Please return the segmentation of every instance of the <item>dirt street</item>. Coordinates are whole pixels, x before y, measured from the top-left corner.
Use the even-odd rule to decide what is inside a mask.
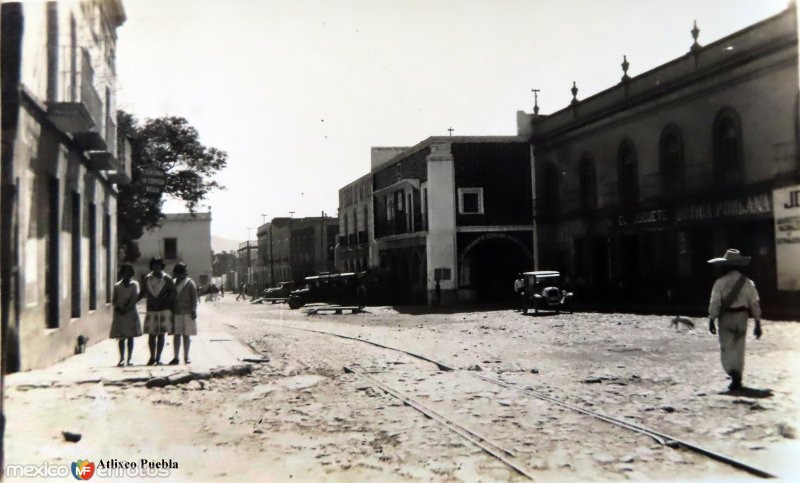
[[[308,316],[280,305],[253,305],[228,298],[201,306],[200,330],[224,330],[270,361],[253,364],[252,374],[149,389],[142,382],[122,384],[93,383],[11,387],[8,391],[7,463],[66,464],[79,458],[98,460],[170,459],[179,463],[169,480],[265,481],[525,481],[524,472],[538,481],[698,480],[725,481],[755,479],[751,475],[686,450],[667,447],[651,438],[515,390],[523,387],[555,399],[653,429],[743,461],[790,480],[800,478],[795,460],[800,454],[796,436],[800,404],[800,324],[765,320],[762,340],[749,337],[744,385],[773,392],[770,398],[757,393],[722,394],[728,383],[720,365],[717,340],[707,332],[705,319],[694,319],[696,329],[673,328],[669,317],[595,313],[525,316],[510,310],[444,314],[409,314],[386,308],[370,308],[366,314]],[[434,364],[400,352],[308,330],[351,336],[419,354],[457,369],[445,372]],[[76,427],[84,436],[78,444],[64,442],[60,431]],[[488,376],[509,384],[504,387],[475,376]],[[499,458],[475,445],[482,440]],[[412,406],[430,411],[427,416]],[[146,351],[142,338],[138,350]]]

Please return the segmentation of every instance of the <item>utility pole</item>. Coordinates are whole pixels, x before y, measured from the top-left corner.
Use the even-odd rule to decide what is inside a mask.
[[[454,130],[452,127],[450,127],[448,129],[449,133],[449,137],[450,135],[451,137]]]

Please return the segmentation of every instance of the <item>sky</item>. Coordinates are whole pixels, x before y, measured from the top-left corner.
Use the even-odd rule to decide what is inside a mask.
[[[533,88],[539,89],[540,114],[555,112],[570,104],[572,81],[576,81],[579,100],[615,85],[621,79],[623,54],[627,56],[632,77],[689,52],[692,22],[697,20],[702,46],[786,9],[789,0],[175,0],[125,0],[127,21],[117,32],[118,107],[144,119],[168,115],[183,116],[198,129],[202,143],[228,152],[228,167],[215,178],[227,188],[210,194],[206,203],[212,210],[212,235],[241,241],[255,237],[255,227],[274,217],[336,215],[339,188],[369,172],[371,146],[413,146],[430,136],[459,135],[516,135],[516,111],[533,111]],[[181,203],[173,200],[164,204],[167,212],[187,211]]]

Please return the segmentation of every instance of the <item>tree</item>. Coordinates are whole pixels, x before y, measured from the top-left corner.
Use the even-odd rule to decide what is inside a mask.
[[[142,125],[130,114],[120,110],[117,117],[120,133],[131,139],[132,151],[132,183],[119,187],[118,208],[118,237],[123,260],[131,263],[140,257],[137,240],[141,238],[145,230],[157,227],[164,215],[161,211],[164,193],[184,202],[191,213],[210,191],[224,188],[214,180],[213,176],[227,165],[227,153],[212,147],[207,147],[200,143],[198,131],[182,117],[169,116],[148,120]],[[156,169],[165,174],[165,185],[162,193],[148,193],[141,174],[146,169]]]
[[[212,272],[214,277],[220,277],[234,271],[238,271],[238,257],[237,253],[224,251],[222,252],[212,254]]]

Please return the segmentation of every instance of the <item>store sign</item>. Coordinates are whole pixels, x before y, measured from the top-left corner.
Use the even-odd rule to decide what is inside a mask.
[[[629,214],[618,215],[616,221],[618,226],[658,224],[669,222],[682,222],[701,221],[767,214],[772,213],[772,199],[769,193],[763,193],[743,198],[683,206],[672,209],[661,209]]]
[[[777,278],[778,289],[788,291],[800,291],[800,184],[796,186],[773,190],[773,202],[774,210]]]
[[[140,171],[140,179],[145,192],[148,196],[159,196],[163,193],[166,182],[166,177],[164,172],[157,168],[142,168]]]
[[[768,193],[753,195],[745,198],[693,205],[677,208],[675,214],[675,222],[690,221],[699,221],[741,216],[763,214],[771,213],[772,209],[770,197]]]

